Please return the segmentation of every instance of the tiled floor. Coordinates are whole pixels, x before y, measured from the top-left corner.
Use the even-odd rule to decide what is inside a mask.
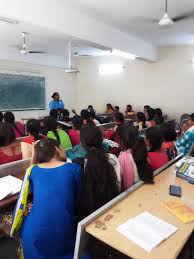
[[[18,259],[16,251],[17,251],[17,246],[16,242],[12,239],[8,238],[2,238],[1,236],[0,241],[0,259]]]

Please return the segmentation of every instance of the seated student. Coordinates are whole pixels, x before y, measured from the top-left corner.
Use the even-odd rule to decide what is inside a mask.
[[[143,138],[138,136],[138,131],[136,127],[132,126],[128,127],[124,126],[121,132],[121,137],[123,149],[120,154],[119,157],[119,162],[122,169],[123,177],[124,190],[128,189],[130,187],[141,179],[142,180],[146,182],[153,182],[153,172],[148,161],[148,155],[147,148],[144,142]]]
[[[166,164],[169,160],[167,154],[161,149],[162,147],[163,139],[161,131],[158,127],[152,127],[148,129],[147,129],[145,134],[146,138],[145,140],[147,145],[149,149],[148,155],[149,161],[153,171],[154,171],[159,168]]]
[[[137,127],[138,130],[141,130],[146,128],[145,119],[145,114],[142,112],[138,112],[137,115],[137,121],[136,121],[132,124],[136,127]]]
[[[95,111],[92,105],[88,105],[88,109],[87,107],[88,112],[94,112],[95,114]]]
[[[188,155],[190,155],[193,149],[194,145],[194,113],[192,113],[189,118],[188,122],[189,128],[184,134],[181,139],[177,140],[175,144],[179,154],[181,154],[185,156]]]
[[[162,144],[162,151],[164,151],[167,155],[169,159],[170,160],[176,157],[177,153],[174,143],[175,140],[176,142],[177,134],[174,128],[167,123],[162,125],[161,126],[160,128],[161,130],[164,142]]]
[[[121,141],[120,140],[120,132],[122,127],[124,123],[124,117],[122,113],[115,113],[114,117],[115,119],[116,125],[113,130],[108,131],[105,133],[105,137],[112,140],[120,145]]]
[[[47,135],[48,138],[54,139],[58,141],[61,146],[64,150],[71,148],[72,148],[72,144],[68,134],[65,131],[58,129],[58,125],[57,120],[53,117],[47,117],[45,120],[45,126],[48,132]]]
[[[15,161],[20,160],[22,159],[21,146],[20,142],[16,140],[13,128],[11,124],[9,123],[4,122],[0,122],[0,165],[3,164],[9,163]]]
[[[111,170],[112,177],[116,174],[118,189],[120,190],[121,186],[121,171],[120,167],[119,162],[116,156],[108,153],[106,155],[103,146],[103,139],[102,134],[99,128],[95,126],[90,124],[91,125],[85,125],[81,127],[80,132],[81,144],[83,148],[84,148],[86,152],[86,156],[85,157],[87,162],[89,173],[89,167],[93,171],[95,168],[99,170],[99,172],[95,172],[99,175],[95,175],[99,177],[100,170],[102,175],[107,169],[107,177]],[[103,168],[102,170],[103,166],[105,166],[104,169]]]
[[[69,130],[69,133],[68,133],[70,137],[72,144],[72,146],[75,146],[80,144],[80,130],[83,124],[83,120],[81,116],[75,115],[72,119],[73,129]]]
[[[118,110],[120,110],[119,106],[115,106],[114,108],[114,112],[117,113],[121,112]]]
[[[190,118],[189,114],[183,114],[180,119],[180,131],[179,138],[183,138],[182,137],[185,133],[190,127],[189,122],[188,122]]]
[[[119,168],[120,173],[120,168],[118,160],[113,156],[105,153],[102,147],[102,135],[98,127],[87,125],[81,128],[80,133],[81,138],[81,142],[83,146],[86,151],[86,158],[84,162],[85,165],[84,170],[84,185],[81,205],[79,210],[81,218],[84,218],[98,209],[117,196],[120,192],[120,188],[118,184],[118,180],[116,172],[119,171],[115,168]],[[88,245],[88,249],[90,253],[90,259],[108,259],[111,257],[112,259],[121,258],[116,256],[115,255],[115,251],[106,245],[94,238],[90,237]]]
[[[106,109],[105,113],[110,114],[114,112],[113,106],[109,103],[106,105]]]
[[[27,130],[28,136],[26,138],[22,139],[21,145],[22,153],[22,159],[31,158],[32,154],[32,143],[34,143],[39,140],[44,138],[46,137],[41,134],[40,133],[41,129],[40,125],[40,121],[39,121],[35,119],[31,119],[27,121],[26,128],[26,132]]]
[[[149,127],[147,128],[151,127],[156,126],[156,123],[154,119],[155,115],[155,110],[153,108],[149,108],[145,113],[146,120],[145,124],[146,122],[146,127]]]
[[[62,112],[64,122],[70,122],[71,120],[69,116],[70,116],[70,114],[68,110],[66,109],[64,109],[60,112]]]
[[[13,127],[14,133],[16,138],[23,137],[24,135],[25,130],[24,125],[20,122],[15,122],[15,117],[13,113],[11,112],[8,112],[4,113],[4,121],[11,124]]]
[[[101,125],[100,124],[100,123],[97,118],[94,111],[90,111],[92,112],[89,112],[90,120],[97,126]]]
[[[40,125],[40,121],[35,119],[31,119],[27,121],[26,126],[26,130],[28,134],[28,136],[23,139],[22,138],[22,142],[24,142],[30,144],[31,144],[37,141],[38,140],[45,138],[45,136],[44,136],[40,133],[41,129]]]
[[[80,115],[81,113],[82,120],[83,118],[83,123],[84,125],[88,124],[92,123],[90,124],[94,124],[95,123],[91,120],[90,116],[90,114],[86,109],[82,109]]]
[[[0,112],[0,122],[4,121],[3,120],[3,114],[4,113]]]
[[[163,123],[164,122],[162,110],[160,108],[156,108],[155,111],[155,119],[156,125],[159,125]]]
[[[50,116],[54,117],[56,120],[58,116],[58,111],[56,109],[52,109],[51,111],[50,109]]]
[[[147,110],[151,108],[149,105],[145,105],[143,111],[145,115],[147,111]]]
[[[135,114],[135,113],[132,109],[132,105],[127,105],[126,110],[125,112],[126,116],[134,116]]]
[[[27,216],[24,219],[22,228],[20,232],[24,258],[29,259],[50,258],[57,259],[61,258],[68,259],[73,259],[74,250],[77,226],[76,215],[78,213],[78,209],[80,197],[83,186],[83,173],[81,168],[79,165],[71,163],[65,163],[66,157],[64,152],[57,141],[52,139],[43,139],[35,145],[35,153],[33,161],[36,165],[31,170],[30,176],[28,177],[27,182],[24,182],[23,190],[28,191],[28,183],[33,196],[33,204],[31,209]],[[19,215],[16,209],[15,216],[16,214],[13,225],[15,224]],[[17,202],[21,205],[21,199]],[[20,193],[21,197],[23,192]],[[21,206],[19,206],[21,211]]]

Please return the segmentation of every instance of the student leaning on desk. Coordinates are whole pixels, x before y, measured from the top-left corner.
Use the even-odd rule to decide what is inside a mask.
[[[65,163],[66,159],[64,152],[60,147],[57,141],[52,139],[42,139],[35,145],[33,161],[35,165],[30,167],[27,171],[19,198],[17,204],[11,231],[11,237],[21,236],[21,243],[23,250],[24,259],[40,259],[44,258],[67,259],[72,259],[73,255],[77,225],[75,220],[81,192],[82,188],[82,180],[83,175],[81,167],[79,165],[71,163]],[[28,193],[30,189],[33,195],[33,203],[32,208],[28,215],[23,219],[27,203]]]

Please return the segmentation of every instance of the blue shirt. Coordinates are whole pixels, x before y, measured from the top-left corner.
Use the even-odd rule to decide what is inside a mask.
[[[57,109],[64,109],[64,104],[62,100],[57,101],[53,100],[49,103],[49,106],[50,110]]]

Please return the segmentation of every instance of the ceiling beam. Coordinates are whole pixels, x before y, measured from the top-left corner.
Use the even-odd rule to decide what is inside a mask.
[[[66,7],[65,5],[65,1],[59,0],[0,0],[0,15],[12,18],[38,26],[49,29],[74,37],[103,46],[134,54],[135,55],[146,60],[155,61],[158,59],[158,53],[156,47],[140,39],[122,32],[117,29],[89,17]]]

